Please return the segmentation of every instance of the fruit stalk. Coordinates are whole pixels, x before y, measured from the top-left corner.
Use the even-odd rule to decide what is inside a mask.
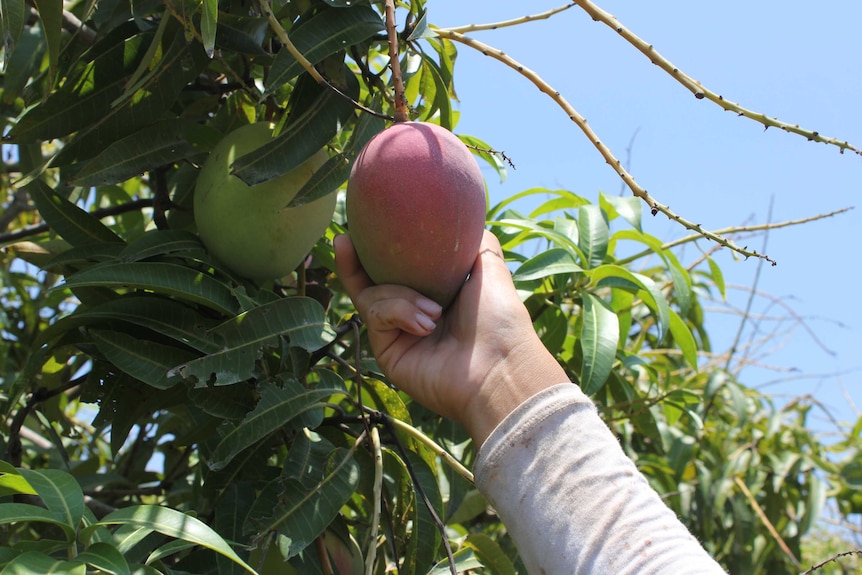
[[[409,120],[407,105],[399,60],[399,45],[395,22],[395,11],[394,0],[385,0],[385,21],[387,30],[389,45],[390,67],[392,72],[395,95],[395,122],[405,122]]]

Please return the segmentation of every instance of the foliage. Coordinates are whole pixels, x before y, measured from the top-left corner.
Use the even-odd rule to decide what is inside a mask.
[[[298,196],[304,202],[342,186],[357,150],[386,123],[313,80],[284,46],[279,27],[335,88],[385,116],[393,110],[381,4],[315,0],[274,4],[276,28],[259,5],[242,2],[36,2],[33,10],[22,0],[3,0],[2,106],[4,133],[2,268],[0,272],[0,394],[3,465],[0,469],[0,567],[41,570],[50,564],[70,573],[242,573],[246,563],[261,573],[357,572],[369,561],[371,572],[434,573],[483,566],[487,573],[515,573],[520,566],[513,545],[460,466],[439,455],[443,449],[468,468],[476,455],[465,433],[394,390],[378,372],[333,269],[331,237],[344,230],[343,202],[304,266],[277,282],[251,283],[213,259],[195,234],[190,209],[199,166],[224,133],[263,118],[279,125],[280,134],[261,154],[237,159],[234,171],[249,182],[274,178],[325,146],[332,158]],[[838,445],[826,446],[804,426],[812,405],[805,400],[780,408],[708,360],[712,350],[703,302],[725,294],[721,270],[708,255],[687,264],[642,228],[640,199],[600,196],[595,203],[567,191],[534,188],[489,209],[489,225],[501,240],[523,298],[546,345],[593,399],[637,465],[706,547],[732,572],[797,572],[801,541],[831,495],[845,516],[861,513],[859,422]],[[414,117],[455,127],[454,84],[455,46],[427,29],[421,1],[413,1],[401,38],[406,91]],[[475,136],[464,136],[495,169],[504,164]],[[521,198],[539,199],[540,207],[524,215],[513,206]]]

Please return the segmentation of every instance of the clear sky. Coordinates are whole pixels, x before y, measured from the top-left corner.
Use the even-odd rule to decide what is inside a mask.
[[[653,196],[679,214],[710,229],[802,219],[848,207],[856,208],[829,219],[769,232],[765,251],[763,236],[738,241],[774,257],[777,267],[761,266],[757,288],[764,295],[753,302],[752,313],[784,320],[758,322],[761,333],[777,333],[761,362],[771,368],[750,367],[742,372],[742,382],[775,394],[778,405],[797,395],[812,394],[842,420],[855,419],[862,406],[862,312],[860,308],[859,236],[862,231],[862,206],[859,201],[862,157],[774,129],[724,111],[708,100],[699,100],[605,25],[594,21],[576,6],[549,19],[470,35],[505,52],[538,73],[587,118],[591,126]],[[862,4],[859,0],[694,2],[601,0],[600,5],[679,68],[725,98],[763,114],[862,146]],[[620,194],[620,179],[561,109],[527,80],[500,63],[459,44],[455,78],[461,116],[456,132],[477,136],[509,155],[516,165],[504,183],[487,170],[492,203],[531,187],[564,188],[596,202],[599,191]],[[429,22],[441,27],[501,21],[558,7],[563,1],[461,0],[428,0]],[[715,256],[731,286],[730,303],[741,309],[758,273],[758,261],[742,261],[725,250]],[[707,322],[717,351],[730,347],[740,318],[717,312]],[[644,231],[669,241],[687,233],[664,217],[646,216]],[[828,428],[822,412],[813,415],[814,426]]]

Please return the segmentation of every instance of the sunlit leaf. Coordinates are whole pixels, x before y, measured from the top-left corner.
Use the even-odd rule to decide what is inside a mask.
[[[73,476],[61,470],[53,469],[34,470],[22,468],[18,470],[21,475],[35,490],[44,504],[56,520],[75,529],[80,524],[84,511],[84,496],[81,488]]]
[[[613,365],[619,340],[619,326],[616,315],[606,307],[600,299],[586,292],[583,296],[583,323],[580,342],[583,354],[583,365],[580,380],[581,389],[588,395],[594,395],[605,383]]]
[[[116,367],[139,380],[158,389],[167,389],[179,383],[181,379],[175,376],[169,376],[169,371],[175,366],[197,355],[188,350],[134,337],[123,332],[91,329],[89,333],[101,353]]]
[[[104,225],[95,217],[58,194],[40,180],[36,180],[28,188],[31,197],[41,215],[49,226],[64,239],[74,246],[107,242],[124,242],[121,238]]]
[[[49,555],[35,551],[24,551],[3,567],[3,574],[14,575],[53,574],[55,573],[66,575],[85,575],[87,570],[85,563],[80,561],[66,561],[54,558]]]
[[[130,575],[131,571],[128,563],[125,558],[116,547],[108,543],[102,542],[96,542],[91,545],[84,551],[78,554],[77,560],[86,563],[102,572],[114,575]]]
[[[578,229],[578,244],[585,257],[582,265],[593,268],[601,264],[607,254],[609,234],[608,224],[603,213],[598,206],[590,204],[579,207],[577,219]]]
[[[542,252],[526,261],[517,269],[513,275],[514,281],[527,281],[546,277],[559,274],[572,274],[584,271],[575,261],[570,251],[560,248],[552,248]]]

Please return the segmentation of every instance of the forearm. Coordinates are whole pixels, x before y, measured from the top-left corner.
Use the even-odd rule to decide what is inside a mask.
[[[488,438],[481,448],[475,468],[477,486],[488,499],[506,525],[531,573],[662,574],[719,574],[724,573],[660,499],[622,450],[614,436],[598,416],[592,403],[572,383],[545,389],[516,409]]]

